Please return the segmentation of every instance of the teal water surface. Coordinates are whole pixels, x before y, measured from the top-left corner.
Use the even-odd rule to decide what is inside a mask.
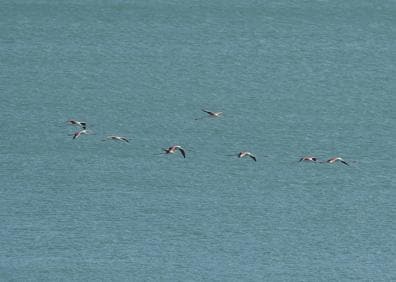
[[[97,1],[5,0],[0,2],[0,111],[2,119],[0,153],[0,281],[351,281],[396,281],[395,175],[396,2],[392,0],[309,1],[163,0]],[[87,121],[94,134],[74,140],[69,135],[78,129],[65,123],[70,118]],[[342,156],[351,165],[302,163],[297,162],[303,155],[313,155],[322,160],[335,156]],[[185,160],[179,155],[161,155],[161,148],[181,144],[188,151]],[[112,134],[130,137],[130,143],[102,142],[103,137]],[[206,118],[201,108],[225,112],[221,118]],[[245,150],[255,153],[257,161],[236,158],[237,153]]]

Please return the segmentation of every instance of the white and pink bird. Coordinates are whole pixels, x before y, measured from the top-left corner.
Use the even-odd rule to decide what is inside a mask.
[[[203,118],[208,117],[216,118],[220,117],[223,113],[224,112],[216,112],[210,111],[203,109],[201,110],[209,115],[207,116],[206,116],[199,118],[194,119],[196,120],[203,119]]]
[[[73,135],[73,139],[77,139],[78,138],[82,135],[90,135],[95,134],[92,131],[85,129],[78,131],[70,135]]]
[[[82,128],[82,129],[86,129],[87,123],[85,122],[79,121],[72,119],[71,119],[67,121],[68,124],[78,126]]]
[[[243,151],[239,153],[238,156],[240,158],[246,157],[247,156],[251,158],[255,161],[257,160],[255,156],[251,153],[246,151]]]
[[[330,164],[334,163],[339,162],[343,163],[345,165],[349,166],[349,165],[345,160],[340,157],[334,157],[329,159],[324,163],[330,163]]]
[[[306,156],[301,158],[300,158],[299,162],[305,161],[306,162],[316,162],[318,159],[316,157],[310,156]]]
[[[177,152],[178,151],[180,151],[183,157],[185,158],[186,156],[186,152],[184,148],[183,148],[179,145],[174,145],[168,148],[163,148],[164,153],[162,154],[173,154]]]
[[[106,138],[101,141],[104,141],[111,140],[123,142],[129,142],[129,141],[126,137],[120,136],[112,135],[110,136],[106,136]]]

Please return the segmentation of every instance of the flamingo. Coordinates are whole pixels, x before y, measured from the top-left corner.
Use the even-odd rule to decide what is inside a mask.
[[[299,162],[303,161],[316,162],[317,160],[317,158],[315,157],[310,156],[306,156],[301,158],[300,158]]]
[[[209,115],[209,117],[219,117],[224,113],[222,112],[218,112],[208,111],[204,109],[201,109],[201,110]],[[197,118],[196,120],[204,118],[205,117],[200,117],[202,118]]]
[[[243,157],[247,156],[251,157],[254,161],[256,161],[256,157],[252,154],[250,152],[244,151],[242,153],[241,151],[238,155],[239,158],[243,158]]]
[[[345,160],[340,157],[334,157],[329,159],[325,162],[328,163],[334,163],[338,161],[344,164],[349,166],[349,165]]]
[[[179,150],[184,158],[186,157],[186,153],[184,148],[183,148],[179,145],[174,145],[166,149],[165,148],[163,149],[164,153],[165,154],[173,154],[178,150]]]
[[[71,125],[74,125],[79,126],[83,129],[86,129],[87,124],[85,123],[87,122],[76,121],[78,120],[70,119],[72,120],[68,120],[67,123]]]
[[[73,139],[77,139],[78,138],[82,135],[85,134],[85,135],[92,134],[91,131],[84,129],[79,131],[78,131],[73,134],[71,135],[73,135]]]
[[[118,136],[108,136],[103,140],[101,141],[112,140],[125,142],[129,142],[129,141],[126,137]]]

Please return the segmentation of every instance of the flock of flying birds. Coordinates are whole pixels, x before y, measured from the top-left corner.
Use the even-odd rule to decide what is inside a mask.
[[[71,119],[66,122],[71,125],[77,126],[81,129],[72,134],[74,140],[84,135],[93,134],[91,130],[87,129],[87,123],[77,120]],[[333,163],[340,162],[345,165],[349,165],[345,160],[340,157],[333,157],[325,161],[319,161],[317,157],[311,156],[304,156],[299,159],[299,162],[307,162],[328,163],[332,164]],[[163,148],[163,154],[173,154],[179,151],[184,158],[186,158],[186,150],[182,146],[178,145],[173,145],[167,148]],[[114,135],[110,135],[105,137],[102,141],[112,140],[122,142],[129,142],[128,138],[121,136]],[[201,119],[206,117],[217,118],[221,116],[224,112],[218,112],[208,111],[203,109],[201,110],[209,115],[200,118],[196,118],[196,120]],[[249,157],[256,162],[257,160],[256,156],[251,153],[247,151],[242,151],[237,154],[238,158]]]

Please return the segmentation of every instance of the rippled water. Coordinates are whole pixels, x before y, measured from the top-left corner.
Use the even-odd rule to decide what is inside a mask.
[[[135,281],[267,281],[396,280],[395,213],[395,80],[396,6],[394,1],[237,1],[231,0],[205,1],[93,1],[8,0],[0,2],[0,110],[1,114],[0,175],[0,278],[4,281],[43,280],[52,281],[124,280]],[[71,118],[87,121],[95,134],[74,140],[68,135],[76,129],[64,123]],[[314,155],[323,160],[341,155],[351,165],[298,163],[303,155]],[[178,143],[187,149],[187,157],[160,155],[162,148]],[[102,142],[103,137],[112,134],[128,136],[131,143]],[[257,155],[257,162],[235,157],[243,149]],[[225,113],[218,119],[206,118],[201,108]]]

